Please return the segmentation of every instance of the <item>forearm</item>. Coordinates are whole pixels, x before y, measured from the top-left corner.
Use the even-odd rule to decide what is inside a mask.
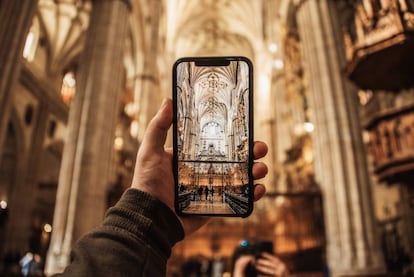
[[[165,276],[167,260],[171,253],[171,247],[178,241],[183,239],[184,233],[181,224],[173,212],[165,205],[150,195],[134,189],[126,191],[116,206],[108,210],[102,226],[79,240],[72,251],[72,262],[61,276]]]

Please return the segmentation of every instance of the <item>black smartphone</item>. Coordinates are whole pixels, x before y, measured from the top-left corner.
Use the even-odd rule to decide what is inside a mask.
[[[233,254],[232,261],[232,272],[237,261],[240,257],[247,256],[253,256],[257,259],[261,259],[264,252],[271,254],[273,254],[273,242],[269,241],[251,241],[243,240],[239,247],[236,248]],[[254,277],[257,276],[271,276],[257,270],[254,263],[248,263],[244,270],[244,276]]]
[[[253,162],[253,65],[247,57],[186,57],[176,61],[173,66],[173,106],[174,110],[173,131],[173,163],[175,183],[175,208],[178,215],[196,215],[246,217],[252,213],[254,199],[252,170]]]
[[[272,241],[251,241],[243,240],[239,247],[237,247],[233,255],[234,257],[238,257],[242,255],[252,255],[258,258],[262,255],[263,252],[270,253],[268,254],[273,254],[273,249],[274,249]]]

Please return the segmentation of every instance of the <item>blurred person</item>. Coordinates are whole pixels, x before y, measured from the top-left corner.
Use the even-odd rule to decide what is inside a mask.
[[[32,252],[27,252],[21,259],[19,262],[21,269],[21,274],[24,276],[43,276],[42,265],[42,260],[40,256],[41,255],[30,253]]]
[[[232,277],[252,277],[261,276],[284,277],[290,276],[286,264],[273,254],[273,244],[269,242],[264,242],[252,243],[245,241],[243,241],[241,246],[236,249],[233,255]]]

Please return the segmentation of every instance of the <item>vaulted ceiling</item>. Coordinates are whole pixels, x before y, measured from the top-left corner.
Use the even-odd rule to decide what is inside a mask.
[[[174,57],[198,55],[242,55],[253,58],[255,51],[260,51],[263,41],[269,40],[269,36],[275,35],[276,27],[269,24],[269,18],[275,18],[277,13],[280,1],[223,0],[190,1],[186,0],[170,0],[165,2],[167,22],[166,29],[166,41],[170,52],[174,53]]]
[[[263,0],[258,1],[244,0],[166,0],[154,1],[132,0],[132,8],[130,21],[131,29],[130,40],[126,43],[127,53],[125,62],[129,72],[143,71],[142,66],[139,62],[149,49],[157,47],[172,59],[184,56],[207,55],[241,55],[254,59],[256,54],[268,50],[268,46],[280,38],[280,26],[276,23],[280,15],[280,6],[287,1]],[[83,46],[83,42],[89,19],[89,13],[92,7],[91,0],[39,0],[39,10],[34,23],[40,28],[42,35],[41,39],[43,44],[47,46],[47,67],[51,73],[63,71],[78,56]]]
[[[60,73],[66,69],[82,51],[84,37],[88,26],[91,4],[89,1],[69,0],[63,1],[39,0],[39,8],[33,24],[41,34],[40,41],[46,48],[46,59],[45,63],[49,74],[53,74]]]

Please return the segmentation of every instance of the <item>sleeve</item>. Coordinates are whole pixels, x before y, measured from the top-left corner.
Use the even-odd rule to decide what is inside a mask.
[[[126,276],[165,276],[167,260],[171,254],[171,249],[174,244],[184,238],[184,230],[179,220],[172,210],[163,203],[147,193],[134,189],[129,189],[123,195],[118,203],[107,211],[103,224],[94,231],[88,234],[79,240],[72,251],[70,264],[63,273],[54,276]]]

